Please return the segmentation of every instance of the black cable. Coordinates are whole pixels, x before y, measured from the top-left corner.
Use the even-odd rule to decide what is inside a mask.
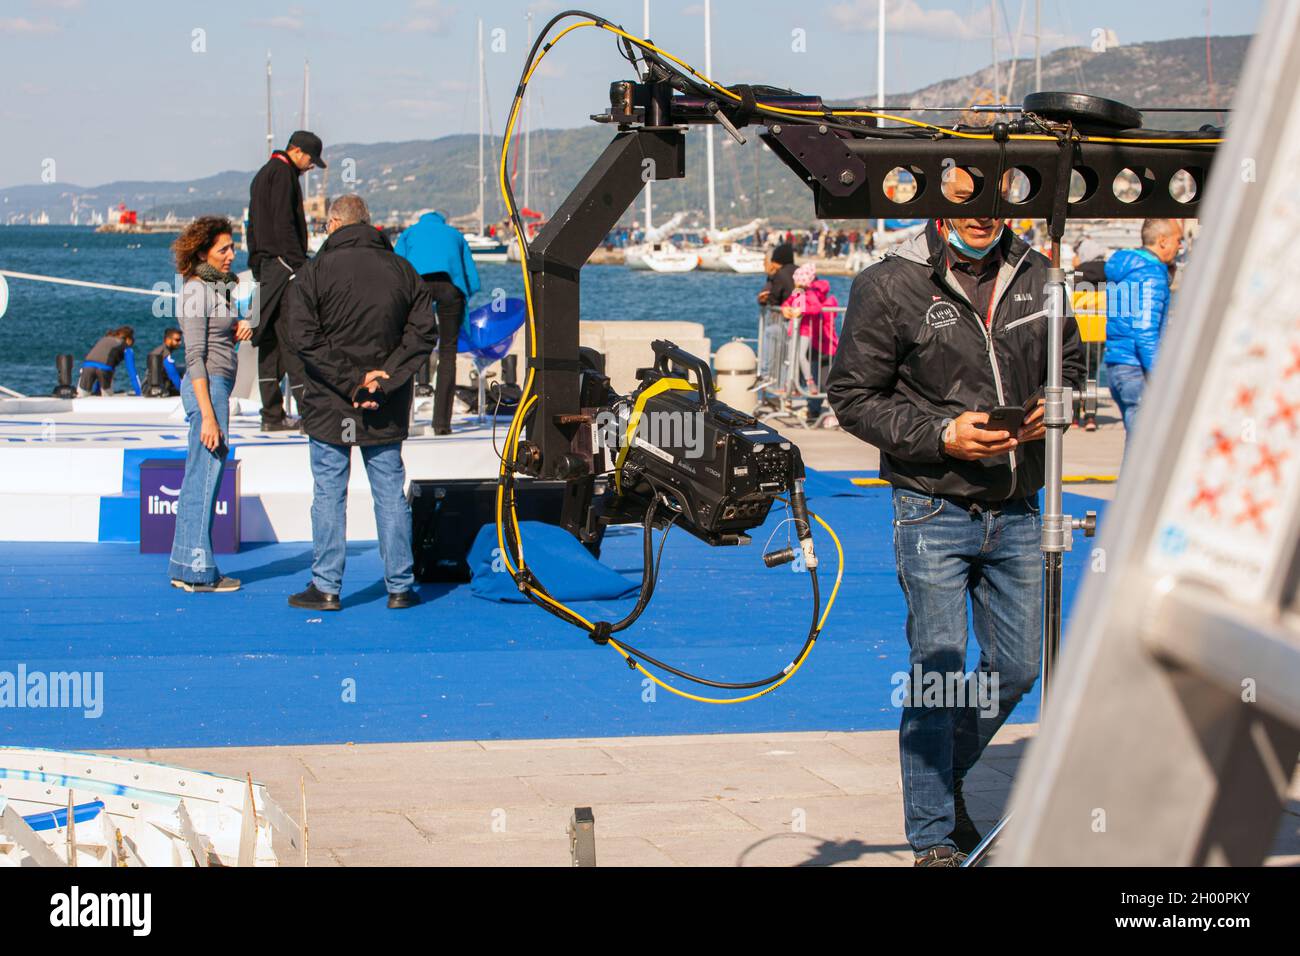
[[[675,676],[699,684],[717,689],[732,690],[747,690],[760,688],[774,683],[785,677],[788,669],[783,669],[779,672],[765,679],[748,682],[724,682],[698,676],[669,665],[620,640],[619,644],[629,655]],[[819,582],[816,570],[809,568],[809,572],[813,594],[813,613],[812,622],[807,638],[793,661],[798,661],[805,656],[819,635],[817,623],[821,610]]]

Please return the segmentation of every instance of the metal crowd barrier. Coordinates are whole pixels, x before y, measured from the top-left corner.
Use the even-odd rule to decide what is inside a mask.
[[[786,319],[779,307],[769,306],[760,309],[758,344],[758,378],[755,386],[759,400],[757,415],[763,420],[776,419],[793,422],[805,428],[824,426],[834,418],[826,398],[826,382],[835,353],[821,350],[822,342],[815,329],[803,330],[800,318]],[[844,307],[836,306],[824,309],[834,313],[837,338],[842,327]]]
[[[808,428],[825,426],[833,420],[833,413],[826,399],[826,381],[835,353],[819,351],[817,337],[801,330],[801,320],[785,318],[779,306],[766,306],[760,309],[757,344],[758,376],[754,387],[759,399],[757,414],[762,420],[778,419]],[[1072,304],[1080,330],[1088,379],[1098,379],[1105,345],[1106,317],[1106,298],[1104,290],[1080,289],[1072,292]],[[842,333],[844,306],[835,306],[824,310],[835,312],[837,339]]]

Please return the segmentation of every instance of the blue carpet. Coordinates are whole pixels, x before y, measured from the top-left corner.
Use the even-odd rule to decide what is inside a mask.
[[[131,544],[0,544],[0,672],[102,671],[103,716],[87,719],[80,710],[0,708],[0,743],[78,749],[876,729],[897,727],[890,675],[906,670],[905,609],[895,575],[887,489],[857,489],[840,476],[822,474],[812,486],[815,508],[837,531],[845,545],[847,566],[842,590],[821,640],[801,672],[785,686],[753,703],[721,707],[683,701],[661,690],[653,695],[617,655],[536,608],[492,603],[473,597],[468,586],[421,585],[424,608],[389,612],[375,543],[350,544],[341,614],[313,614],[288,607],[284,597],[309,581],[309,544],[255,545],[221,559],[222,572],[244,579],[244,591],[228,595],[183,594],[167,584],[165,555],[140,555]],[[774,672],[790,661],[808,628],[810,591],[805,573],[763,567],[760,552],[774,521],[745,549],[711,549],[678,531],[668,544],[656,597],[626,639],[673,664],[723,680],[751,680]],[[606,538],[602,562],[639,580],[640,530],[614,529]],[[1067,613],[1089,553],[1082,542],[1066,559]],[[633,605],[629,600],[579,606],[589,618],[618,619]],[[833,547],[823,533],[818,540],[826,595],[834,573]],[[1066,510],[1077,514],[1104,503],[1067,494]],[[1037,691],[1012,716],[1021,722],[1037,719]]]

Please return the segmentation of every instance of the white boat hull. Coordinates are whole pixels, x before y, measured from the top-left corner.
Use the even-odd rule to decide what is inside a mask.
[[[305,860],[305,831],[270,799],[262,784],[154,763],[87,753],[0,747],[0,866],[278,866],[272,835],[277,831]],[[68,825],[68,806],[73,805],[72,824]]]
[[[733,272],[743,274],[758,274],[764,272],[765,258],[761,252],[747,247],[727,244],[729,245],[709,245],[702,247],[699,253],[699,268],[710,271]]]
[[[662,273],[682,273],[692,271],[699,266],[699,257],[695,253],[682,250],[668,243],[659,243],[652,246],[642,245],[628,247],[625,252],[625,265],[631,269],[646,270]]]

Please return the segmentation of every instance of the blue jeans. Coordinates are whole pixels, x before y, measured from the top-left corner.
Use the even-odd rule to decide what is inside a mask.
[[[1131,365],[1109,364],[1106,367],[1110,393],[1119,408],[1125,429],[1129,436],[1132,435],[1137,413],[1146,384],[1146,374],[1139,366]]]
[[[200,442],[202,415],[193,390],[191,375],[182,379],[180,395],[188,424],[188,445],[184,476],[177,507],[173,548],[169,564],[170,578],[194,584],[214,584],[221,578],[212,549],[211,534],[216,500],[228,447],[229,400],[233,384],[231,379],[216,377],[208,379],[209,394],[223,442],[213,453]]]
[[[351,447],[327,443],[313,438],[309,441],[314,487],[312,509],[313,553],[313,583],[323,594],[340,594],[346,558],[346,503],[351,461]],[[390,594],[414,588],[411,512],[404,493],[405,473],[399,442],[385,445],[360,446],[373,498],[380,553],[385,565],[385,583]]]
[[[904,695],[899,739],[907,839],[917,853],[938,845],[952,846],[951,833],[954,827],[953,784],[973,766],[1014,707],[1038,679],[1041,655],[1042,567],[1038,497],[1007,503],[1002,511],[974,514],[947,500],[902,489],[893,490],[895,551],[898,576],[908,607],[907,636],[910,648],[910,695]],[[968,631],[967,600],[973,608],[974,633],[981,649],[976,673],[965,674]]]

